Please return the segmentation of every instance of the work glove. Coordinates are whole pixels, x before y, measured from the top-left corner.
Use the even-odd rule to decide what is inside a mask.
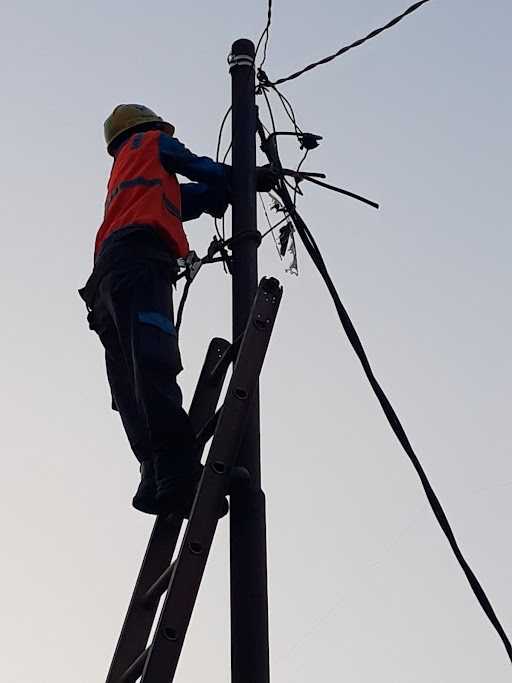
[[[267,164],[256,169],[256,186],[258,192],[268,192],[275,188],[277,185],[279,178],[278,174]]]
[[[218,219],[222,218],[229,205],[228,197],[218,195],[213,197],[209,203],[208,208],[204,211],[211,216]]]

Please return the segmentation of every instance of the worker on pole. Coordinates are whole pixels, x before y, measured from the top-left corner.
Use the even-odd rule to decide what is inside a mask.
[[[107,376],[112,396],[112,408],[118,411],[132,450],[140,464],[141,480],[133,500],[135,509],[152,514],[174,512],[188,516],[202,468],[195,455],[195,434],[186,411],[182,407],[182,394],[176,379],[182,368],[173,311],[172,290],[178,271],[177,258],[188,256],[189,246],[182,224],[205,213],[218,218],[222,217],[230,201],[231,167],[191,153],[174,135],[174,126],[142,104],[120,104],[104,123],[107,151],[114,159],[106,196],[104,219],[96,235],[93,272],[79,293],[87,305],[89,327],[97,333],[105,350]],[[275,180],[267,168],[258,173],[258,186],[261,191],[269,190]],[[179,184],[175,174],[182,175],[194,182]]]

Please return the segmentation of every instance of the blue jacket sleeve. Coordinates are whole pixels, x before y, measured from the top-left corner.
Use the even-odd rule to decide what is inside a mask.
[[[198,218],[203,213],[207,213],[217,218],[221,218],[227,208],[228,204],[227,194],[223,192],[219,192],[217,188],[211,186],[204,183],[180,183],[181,197],[181,213],[183,222]]]
[[[230,183],[231,167],[214,161],[208,157],[195,155],[189,150],[176,138],[162,132],[159,143],[160,159],[165,169],[172,174],[180,174],[193,181],[216,187],[221,191],[228,193]]]

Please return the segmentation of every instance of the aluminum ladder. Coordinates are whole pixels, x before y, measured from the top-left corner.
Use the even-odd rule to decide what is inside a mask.
[[[256,388],[282,295],[282,288],[275,278],[263,278],[258,287],[244,334],[232,344],[220,338],[213,339],[209,347],[188,414],[196,431],[199,459],[209,438],[213,438],[180,548],[173,561],[183,519],[174,514],[157,517],[138,576],[107,678],[105,683],[133,683],[141,678],[141,683],[170,683],[173,679],[217,525],[219,510],[233,486],[248,485],[249,473],[235,466],[253,393]],[[233,370],[223,405],[215,411],[231,361]],[[148,644],[162,594],[166,594],[152,642]]]

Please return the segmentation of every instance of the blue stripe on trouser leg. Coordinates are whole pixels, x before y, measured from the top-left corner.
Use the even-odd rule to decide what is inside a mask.
[[[190,458],[193,446],[194,436],[188,416],[182,407],[182,393],[176,379],[182,368],[176,333],[171,319],[162,313],[147,310],[137,312],[135,327],[132,340],[135,372],[135,388],[138,403],[144,407],[154,455],[172,456],[177,461]]]
[[[138,312],[138,321],[144,323],[160,328],[164,332],[172,335],[176,335],[176,330],[173,322],[168,318],[160,313],[151,311]]]

